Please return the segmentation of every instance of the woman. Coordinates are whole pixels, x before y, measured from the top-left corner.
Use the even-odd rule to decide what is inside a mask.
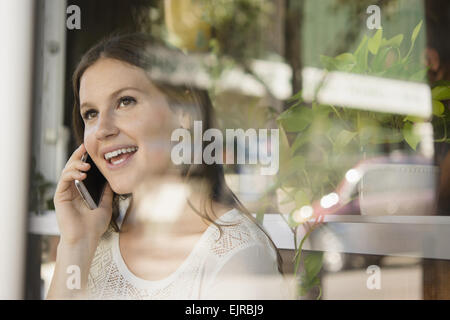
[[[286,298],[280,271],[281,258],[270,238],[226,186],[221,165],[204,164],[176,166],[171,161],[171,132],[180,127],[190,130],[195,119],[203,122],[203,131],[211,127],[212,106],[207,93],[182,83],[176,86],[153,78],[154,73],[176,69],[167,53],[180,57],[181,53],[145,35],[134,34],[108,38],[92,48],[84,55],[74,73],[73,82],[75,101],[73,112],[73,126],[79,147],[70,157],[63,171],[54,196],[54,203],[61,235],[53,278],[47,298],[140,299],[211,299],[220,298],[247,299],[270,298]],[[85,206],[74,185],[74,179],[83,181],[91,168],[80,160],[86,151],[108,181],[99,207],[91,211]]]

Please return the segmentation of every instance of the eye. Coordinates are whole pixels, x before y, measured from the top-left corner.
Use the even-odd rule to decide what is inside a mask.
[[[122,106],[127,106],[137,102],[135,98],[128,96],[124,96],[126,97],[121,97],[118,102],[120,108]]]
[[[85,111],[83,114],[82,118],[86,120],[88,120],[92,119],[90,115],[94,113],[96,113],[98,112],[93,109],[88,109],[90,110]]]

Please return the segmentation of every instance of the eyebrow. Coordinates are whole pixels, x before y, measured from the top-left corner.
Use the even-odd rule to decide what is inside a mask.
[[[118,95],[122,92],[128,90],[133,90],[142,92],[142,90],[138,88],[134,87],[126,87],[119,89],[110,94],[109,98],[110,100],[114,97]],[[84,109],[90,107],[92,104],[89,102],[84,102],[84,103],[80,105],[80,112]]]

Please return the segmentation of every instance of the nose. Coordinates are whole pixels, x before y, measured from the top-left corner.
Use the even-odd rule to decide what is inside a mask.
[[[115,118],[107,113],[102,113],[104,114],[100,114],[97,122],[97,126],[95,134],[95,137],[99,140],[103,140],[111,136],[114,136],[118,134],[119,130],[115,123],[114,119]]]

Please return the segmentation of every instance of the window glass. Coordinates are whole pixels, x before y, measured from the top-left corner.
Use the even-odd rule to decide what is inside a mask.
[[[158,298],[151,287],[183,276],[186,288],[197,287],[194,270],[205,257],[236,257],[219,275],[224,278],[236,271],[247,281],[263,273],[261,292],[272,293],[282,269],[287,299],[426,299],[447,298],[449,279],[444,271],[448,266],[449,185],[450,55],[448,40],[450,5],[445,1],[400,0],[382,1],[330,0],[196,0],[158,1],[80,0],[57,3],[43,0],[36,3],[36,36],[29,197],[30,225],[28,233],[26,296],[30,299],[44,299],[49,292],[60,292],[51,286],[63,233],[79,236],[88,233],[62,218],[63,207],[73,214],[100,203],[98,198],[86,196],[113,191],[107,226],[111,235],[91,255],[92,263],[80,270],[89,273],[89,286],[107,288],[93,293],[102,299],[114,297]],[[93,184],[71,184],[78,206],[67,206],[57,188],[63,174],[81,142],[106,180],[98,178]],[[210,253],[200,251],[217,218],[217,214],[248,216],[248,229],[232,228]],[[221,290],[235,292],[240,280],[215,281],[204,291],[215,297]],[[114,269],[114,276],[125,279],[120,290],[103,282],[105,274]],[[252,246],[265,248],[265,261],[250,259],[259,250],[239,251]],[[253,271],[247,274],[240,269],[247,262]],[[253,292],[242,291],[256,299],[266,298]],[[178,297],[167,284],[167,297]],[[429,274],[443,276],[439,282]],[[134,289],[145,286],[145,294]],[[86,228],[97,235],[101,231]]]

